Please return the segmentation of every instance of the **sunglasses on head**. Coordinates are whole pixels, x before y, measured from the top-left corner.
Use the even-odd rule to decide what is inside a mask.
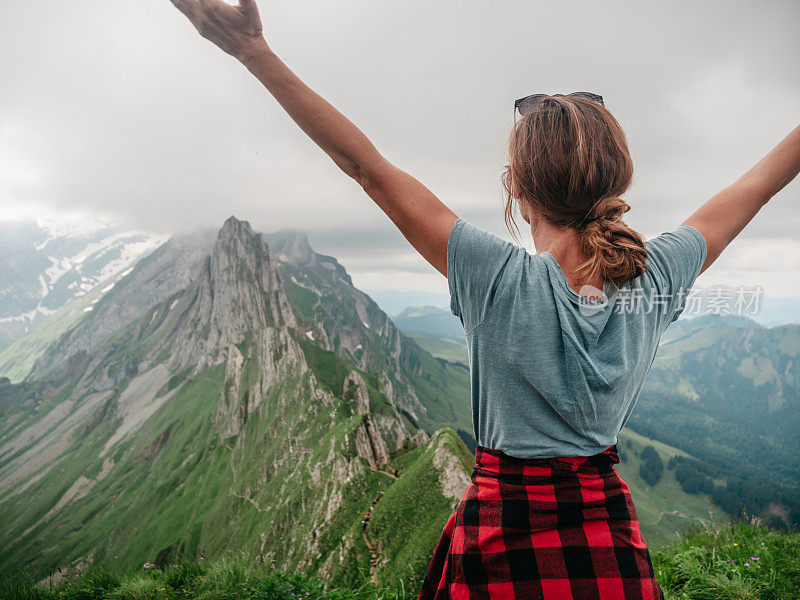
[[[515,124],[517,112],[522,116],[529,114],[541,100],[549,96],[548,94],[533,94],[516,100],[514,104],[514,110]],[[569,97],[578,97],[588,99],[604,105],[602,96],[589,92],[575,92],[566,95]]]

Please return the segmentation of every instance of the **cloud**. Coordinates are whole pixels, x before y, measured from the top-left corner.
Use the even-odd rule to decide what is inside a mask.
[[[796,125],[800,97],[799,42],[800,5],[795,2],[577,2],[566,5],[540,2],[344,1],[298,0],[291,2],[259,2],[270,46],[302,77],[365,130],[390,159],[419,178],[459,214],[503,236],[500,183],[505,138],[511,124],[513,99],[532,92],[599,91],[627,130],[637,168],[630,223],[650,235],[673,228],[704,200],[736,178]],[[0,64],[0,213],[85,210],[117,215],[135,226],[162,232],[221,223],[230,213],[249,220],[257,229],[304,228],[319,251],[338,256],[362,284],[377,287],[393,280],[445,292],[444,279],[417,258],[387,218],[297,128],[245,69],[200,38],[167,0],[4,2],[0,8],[0,50],[7,59]],[[792,239],[800,226],[797,183],[783,192],[743,235],[746,240]]]

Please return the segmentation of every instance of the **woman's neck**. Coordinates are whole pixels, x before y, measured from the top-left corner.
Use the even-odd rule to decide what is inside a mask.
[[[578,230],[570,227],[558,228],[543,220],[531,220],[531,232],[537,253],[546,252],[552,255],[558,263],[565,275],[569,285],[576,293],[580,293],[581,288],[586,285],[590,285],[599,290],[603,290],[603,281],[598,278],[591,280],[582,280],[576,273],[578,267],[586,261],[589,257],[583,248]],[[583,294],[588,296],[593,294]]]

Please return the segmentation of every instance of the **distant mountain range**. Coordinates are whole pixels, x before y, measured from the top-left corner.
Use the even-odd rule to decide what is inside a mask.
[[[453,315],[450,311],[431,306],[410,306],[391,318],[403,332],[410,337],[421,347],[436,357],[469,367],[469,362],[463,328],[458,318]]]
[[[391,318],[401,330],[408,333],[419,333],[436,336],[453,337],[463,339],[464,331],[459,319],[447,310],[430,306],[414,306],[408,307],[398,314]]]
[[[0,222],[0,351],[30,331],[33,325],[75,299],[94,291],[98,293],[98,285],[102,283],[109,289],[116,277],[130,268],[141,258],[162,244],[166,238],[148,233],[128,230],[117,224],[100,221],[72,222],[68,221],[50,222],[42,220],[38,222]]]

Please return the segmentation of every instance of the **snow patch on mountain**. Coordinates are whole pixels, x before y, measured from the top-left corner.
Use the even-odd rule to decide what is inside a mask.
[[[87,294],[103,284],[102,294],[108,292],[118,278],[127,274],[140,259],[149,254],[165,242],[168,236],[150,232],[128,229],[119,223],[108,219],[83,217],[66,217],[54,219],[37,219],[33,221],[0,222],[0,341],[8,343],[28,331],[32,325],[71,301]]]

